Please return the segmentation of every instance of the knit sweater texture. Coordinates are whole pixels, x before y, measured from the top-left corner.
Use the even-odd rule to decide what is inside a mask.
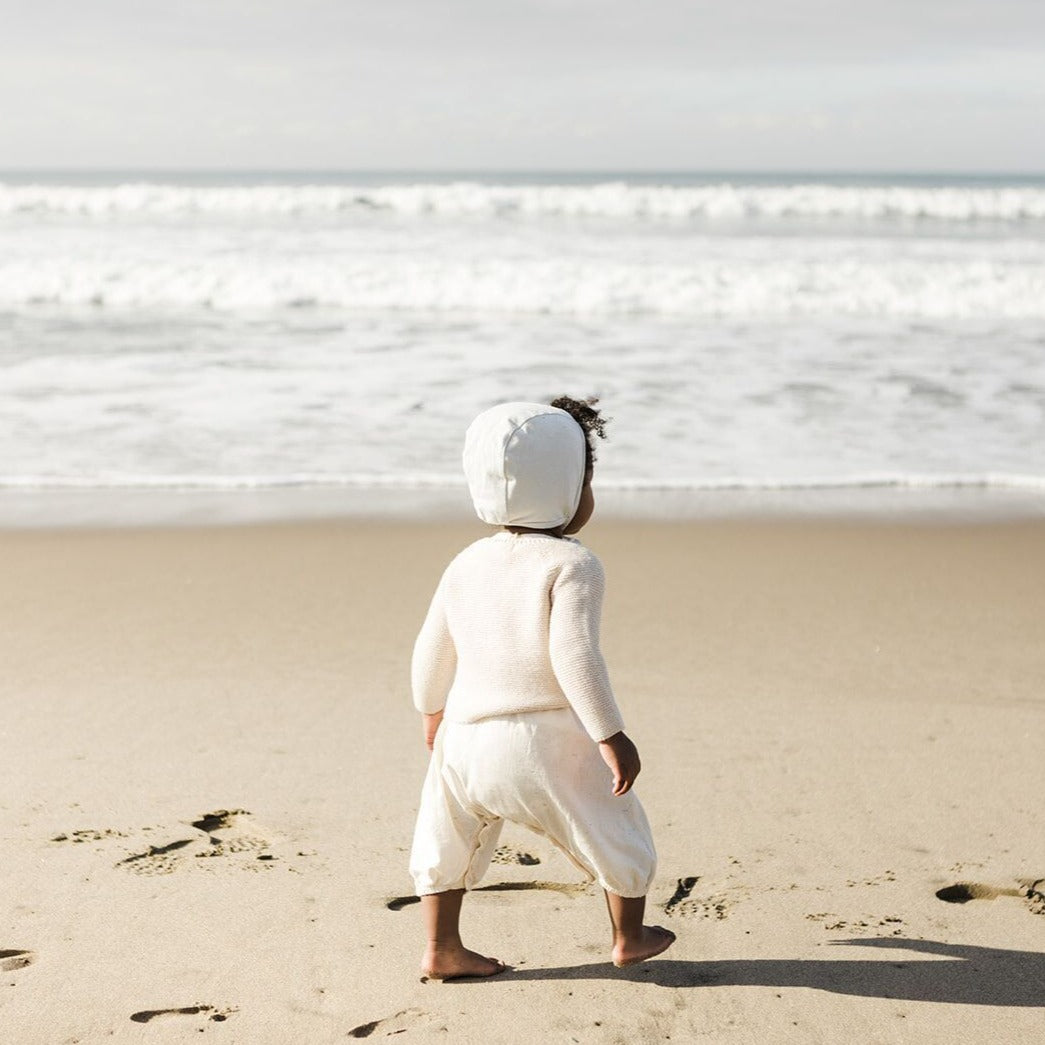
[[[427,714],[443,711],[447,720],[466,723],[502,715],[572,707],[592,740],[601,741],[624,729],[599,646],[599,629],[605,577],[599,559],[576,540],[535,533],[515,534],[503,531],[469,545],[446,567],[416,642],[412,662],[412,686],[415,708]]]

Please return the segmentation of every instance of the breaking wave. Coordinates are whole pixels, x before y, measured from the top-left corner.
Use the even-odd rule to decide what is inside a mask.
[[[0,184],[0,215],[66,215],[95,218],[212,216],[309,217],[377,211],[416,216],[519,218],[561,217],[653,221],[821,220],[836,219],[864,222],[911,221],[954,224],[1039,222],[1045,220],[1045,187],[1023,185],[858,186],[815,183],[785,185],[748,185],[725,182],[705,185],[650,185],[613,181],[588,185],[501,185],[464,181],[453,183],[421,183],[398,185],[290,185],[194,186],[138,182],[107,186]]]

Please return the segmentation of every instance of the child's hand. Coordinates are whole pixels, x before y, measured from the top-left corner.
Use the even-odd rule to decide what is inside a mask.
[[[436,733],[443,718],[443,710],[433,714],[423,714],[425,743],[429,751],[433,750]]]
[[[630,790],[641,768],[640,758],[636,747],[623,731],[618,733],[600,742],[598,746],[601,757],[613,773],[614,778],[613,795],[620,796]]]

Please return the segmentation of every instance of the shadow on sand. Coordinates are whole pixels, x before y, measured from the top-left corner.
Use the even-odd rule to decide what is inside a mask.
[[[698,962],[658,959],[620,971],[608,963],[568,967],[510,970],[506,977],[515,980],[569,980],[608,979],[650,983],[669,988],[728,986],[804,987],[857,996],[976,1005],[1019,1007],[1045,1007],[1045,953],[999,949],[891,937],[831,941],[836,946],[857,946],[916,951],[948,960],[845,960],[755,959]]]

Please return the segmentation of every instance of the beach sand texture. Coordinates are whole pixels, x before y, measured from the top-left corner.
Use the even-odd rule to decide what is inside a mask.
[[[323,1043],[362,1038],[408,1042],[979,1042],[1040,1040],[1045,1003],[1045,843],[1041,812],[1045,735],[1045,525],[1036,522],[941,526],[811,520],[669,524],[597,520],[584,535],[608,570],[603,643],[619,700],[645,765],[638,784],[661,856],[649,917],[680,936],[666,956],[623,971],[610,966],[604,902],[544,840],[509,826],[497,862],[465,906],[466,941],[514,966],[491,982],[421,983],[421,926],[405,864],[427,754],[407,690],[409,650],[442,567],[481,527],[362,522],[157,531],[4,533],[0,538],[0,810],[2,913],[0,926],[0,1037],[16,1045],[141,1042]]]

